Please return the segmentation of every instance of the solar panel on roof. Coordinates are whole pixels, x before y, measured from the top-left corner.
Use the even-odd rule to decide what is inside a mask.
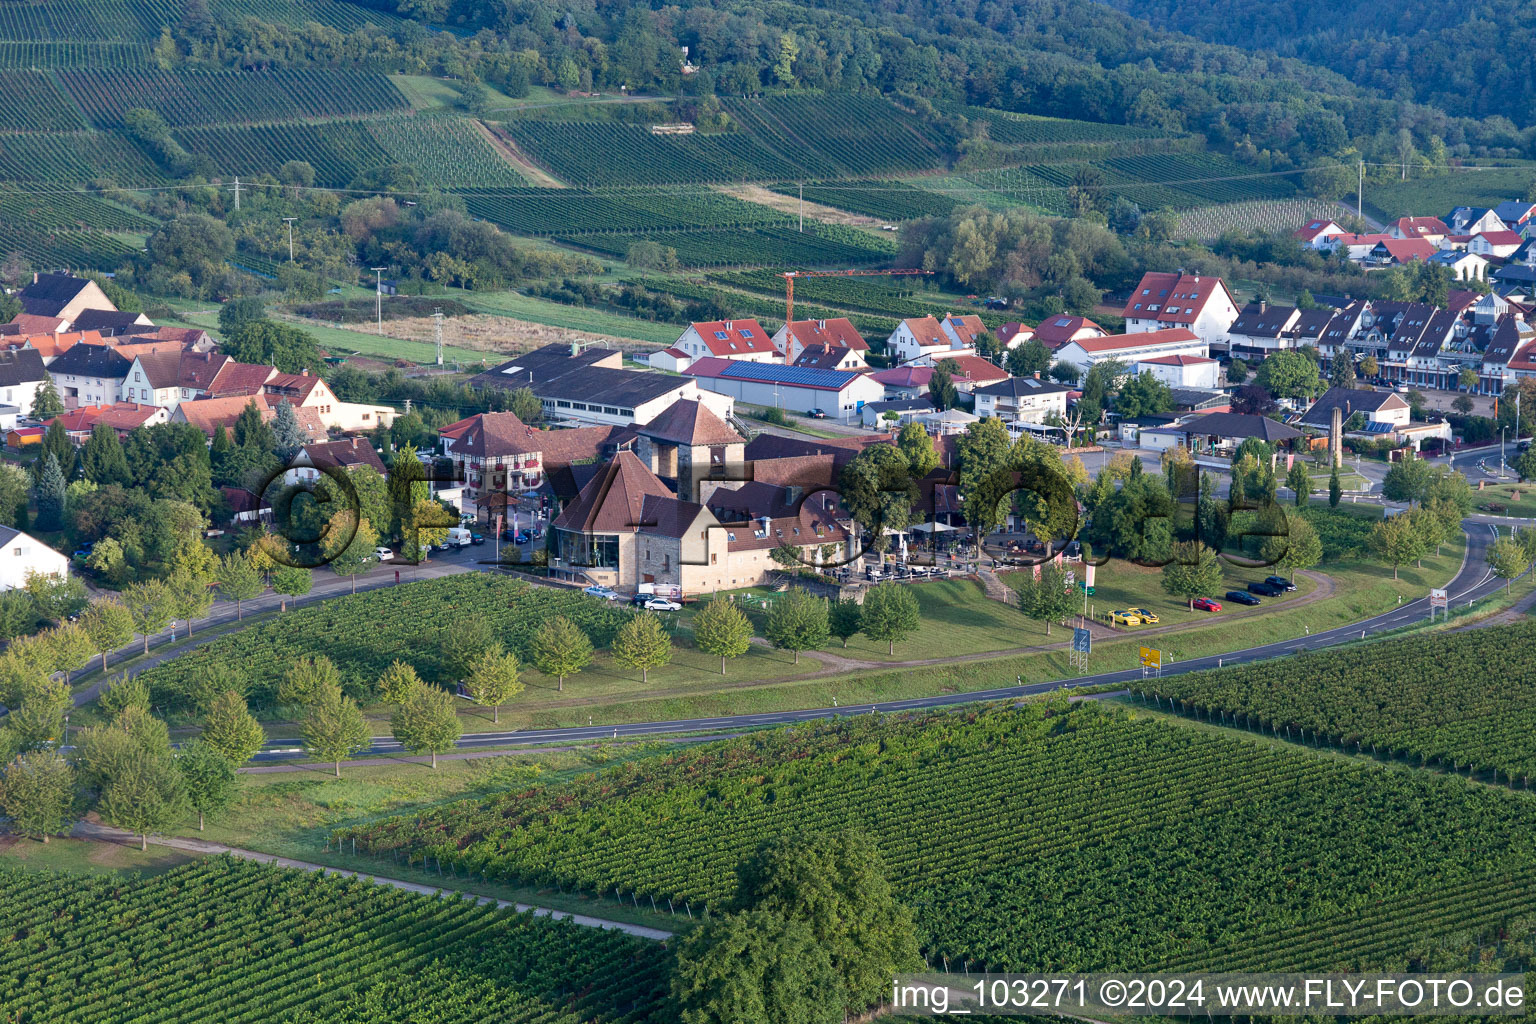
[[[766,363],[733,361],[720,376],[736,379],[838,390],[859,375],[852,372]]]

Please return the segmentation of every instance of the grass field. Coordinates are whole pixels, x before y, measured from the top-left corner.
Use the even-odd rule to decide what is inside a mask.
[[[1476,506],[1493,503],[1505,506],[1504,510],[1492,514],[1516,517],[1536,517],[1536,483],[1523,483],[1521,484],[1490,484],[1484,490],[1475,492]]]
[[[603,334],[668,346],[675,342],[682,330],[681,326],[653,322],[606,312],[570,306],[524,295],[514,291],[485,292],[466,292],[461,299],[476,310],[560,328]]]
[[[1414,178],[1407,181],[1367,182],[1364,189],[1364,207],[1384,221],[1401,216],[1443,216],[1455,206],[1491,206],[1509,198],[1525,195],[1536,175],[1536,163],[1472,171],[1453,171],[1425,178]]]
[[[80,874],[107,874],[129,871],[147,875],[158,874],[194,859],[195,855],[154,845],[142,853],[136,846],[54,837],[47,844],[34,840],[7,836],[0,838],[0,868],[23,868],[31,870],[66,872]]]

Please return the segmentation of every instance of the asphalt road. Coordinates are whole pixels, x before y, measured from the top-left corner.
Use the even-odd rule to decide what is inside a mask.
[[[1095,686],[1108,683],[1136,684],[1143,678],[1142,669],[1129,669],[992,689],[876,703],[758,714],[599,726],[468,734],[457,744],[461,749],[534,745],[585,740],[617,739],[670,734],[736,730],[784,725],[849,715],[879,712],[897,712],[1001,700],[1041,694],[1064,687]],[[1253,662],[1327,647],[1421,622],[1429,615],[1428,595],[1378,616],[1326,631],[1214,656],[1193,659],[1164,666],[1163,672],[1173,674]],[[1452,608],[1490,595],[1506,584],[1492,575],[1486,563],[1486,551],[1496,536],[1495,525],[1472,518],[1464,521],[1468,539],[1465,561],[1447,588]],[[390,737],[375,738],[370,754],[403,753],[403,748]],[[264,750],[253,761],[289,760],[297,750]]]

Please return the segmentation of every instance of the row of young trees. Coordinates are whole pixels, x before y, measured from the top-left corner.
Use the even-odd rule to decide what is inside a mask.
[[[172,827],[196,812],[200,831],[207,816],[226,807],[236,794],[236,769],[260,749],[266,735],[234,688],[211,693],[204,707],[203,729],[199,739],[173,748],[166,723],[151,714],[149,692],[141,682],[120,677],[100,696],[100,708],[109,722],[80,730],[67,757],[64,751],[61,708],[69,705],[68,687],[56,679],[44,692],[29,691],[0,733],[11,758],[0,776],[0,809],[9,817],[12,831],[44,841],[67,830],[84,814],[94,809],[106,823],[140,834],[142,848],[146,848],[148,834]],[[59,732],[45,736],[36,729],[41,706]]]

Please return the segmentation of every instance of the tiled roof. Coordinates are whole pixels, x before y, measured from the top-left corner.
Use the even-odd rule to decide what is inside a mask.
[[[1034,338],[1053,349],[1071,340],[1073,335],[1084,329],[1096,331],[1100,335],[1107,334],[1102,327],[1088,318],[1063,314],[1046,318],[1035,330]]]
[[[1448,228],[1440,219],[1432,217],[1401,217],[1392,226],[1407,238],[1422,238],[1432,235],[1444,235],[1448,233]]]
[[[1217,362],[1213,358],[1188,355],[1168,355],[1141,359],[1137,363],[1179,366],[1197,365]]]
[[[1141,318],[1183,324],[1194,323],[1204,310],[1206,303],[1219,291],[1225,291],[1225,285],[1219,277],[1171,272],[1147,272],[1131,294],[1122,312],[1126,318]]]
[[[62,318],[21,313],[5,324],[0,324],[0,336],[7,336],[55,333],[63,328],[67,322]]]
[[[1343,419],[1347,420],[1354,412],[1373,413],[1388,409],[1408,408],[1408,403],[1393,392],[1332,387],[1306,411],[1300,422],[1306,425],[1325,428],[1331,426],[1331,416],[1334,408],[1339,408]]]
[[[1480,238],[1492,245],[1499,246],[1521,244],[1524,240],[1522,236],[1516,232],[1508,230],[1483,232],[1473,237]]]
[[[856,351],[868,351],[868,343],[847,317],[825,320],[810,320],[794,321],[788,324],[788,334],[805,347],[824,345],[847,348]]]
[[[1094,338],[1081,339],[1074,343],[1088,352],[1103,352],[1163,344],[1186,344],[1199,341],[1199,337],[1186,328],[1178,327],[1133,334],[1117,335]]]
[[[17,297],[21,302],[25,313],[42,316],[55,316],[77,297],[91,282],[87,279],[80,278],[65,274],[42,273],[34,275],[34,281],[17,293]]]
[[[576,500],[568,505],[554,523],[557,528],[583,532],[624,532],[636,529],[643,523],[644,502],[647,497],[672,498],[672,493],[661,480],[631,452],[619,452],[607,466],[582,489]]]
[[[230,360],[221,365],[206,390],[213,396],[228,396],[249,395],[258,393],[267,381],[278,373],[275,367],[263,364],[247,364]]]
[[[713,355],[725,358],[733,358],[745,355],[776,352],[770,338],[755,319],[695,322],[690,325]]]
[[[308,458],[311,465],[317,468],[332,467],[351,469],[366,465],[371,467],[381,475],[386,473],[386,467],[369,439],[353,437],[334,441],[313,443],[304,446],[301,453]]]
[[[920,318],[908,318],[902,321],[916,340],[920,347],[948,347],[951,343],[944,333],[940,323],[935,317],[930,315]]]
[[[198,427],[203,433],[211,437],[219,425],[230,429],[249,403],[255,402],[264,422],[269,422],[275,417],[277,405],[288,400],[272,395],[237,395],[232,396],[200,398],[179,403],[172,418],[177,422],[186,422]],[[295,405],[296,420],[311,438],[322,438],[326,436],[326,429],[316,410]]]
[[[640,532],[649,535],[681,539],[706,511],[702,505],[670,496],[646,495],[642,503],[640,523],[644,524]]]
[[[647,423],[637,428],[637,434],[658,440],[676,444],[694,446],[740,444],[746,440],[701,402],[693,400],[679,399]]]
[[[40,353],[32,349],[21,348],[17,349],[0,350],[0,386],[11,387],[40,383],[48,376]]]
[[[817,345],[804,348],[791,365],[801,367],[828,369],[837,369],[842,365],[843,361],[851,356],[854,350],[841,346]]]
[[[904,365],[874,372],[869,375],[873,380],[888,387],[915,388],[926,387],[933,374],[933,368],[921,366],[908,366]]]
[[[973,314],[949,314],[945,319],[944,324],[950,328],[964,345],[974,347],[977,336],[985,332],[986,328],[980,317]]]
[[[1421,238],[1397,239],[1387,238],[1377,243],[1377,248],[1383,248],[1398,264],[1430,259],[1438,250],[1434,244]]]
[[[947,357],[935,354],[934,358],[940,363],[954,362],[959,367],[959,375],[973,382],[981,383],[1002,380],[1009,376],[1006,371],[985,359],[975,355]]]

